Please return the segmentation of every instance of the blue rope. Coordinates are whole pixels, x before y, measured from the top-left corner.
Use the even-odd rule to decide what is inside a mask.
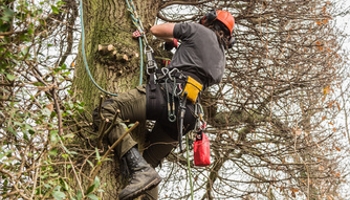
[[[97,88],[103,92],[112,96],[118,96],[117,94],[108,92],[98,85],[92,76],[91,72],[88,66],[88,63],[86,58],[85,49],[85,35],[84,28],[83,13],[83,9],[82,0],[80,0],[80,4],[79,8],[80,12],[81,28],[82,34],[81,33],[82,43],[82,51],[83,59],[85,67],[86,70],[90,79]]]
[[[144,32],[143,27],[139,18],[135,10],[135,8],[134,4],[132,0],[125,0],[126,4],[127,4],[128,10],[130,13],[131,18],[133,23],[139,32],[140,32],[141,36],[139,36],[138,41],[139,39],[140,57],[140,71],[139,84],[140,86],[143,82],[143,71],[144,67],[143,54],[143,43],[142,39]],[[147,47],[147,44],[146,45]]]
[[[89,68],[86,56],[85,47],[85,34],[83,16],[83,9],[82,0],[80,0],[80,4],[79,8],[80,12],[81,28],[81,32],[82,32],[81,36],[82,40],[82,53],[84,65],[90,79],[97,88],[103,92],[112,96],[118,96],[118,94],[112,93],[105,90],[100,86],[98,84],[94,79]],[[142,48],[143,50],[143,44],[142,37],[139,37],[140,58],[140,71],[139,84],[140,86],[143,82],[143,67],[144,63],[143,58],[143,53]],[[132,19],[135,26],[141,31],[144,31],[135,23],[139,21],[140,20],[136,18],[131,14]],[[129,8],[131,7],[134,11],[134,6],[129,4],[129,3],[127,0],[126,2]]]

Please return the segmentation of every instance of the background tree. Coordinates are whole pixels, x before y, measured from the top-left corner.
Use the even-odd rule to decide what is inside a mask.
[[[334,19],[347,13],[348,9],[327,1],[144,1],[136,0],[135,9],[143,24],[148,41],[155,51],[156,60],[161,64],[161,58],[170,57],[159,48],[159,42],[146,33],[150,26],[159,20],[171,22],[196,21],[211,8],[230,10],[236,18],[235,38],[237,42],[228,54],[225,76],[221,84],[206,91],[202,102],[209,127],[206,132],[211,137],[212,165],[205,168],[192,167],[190,171],[194,185],[190,187],[186,152],[174,151],[159,170],[165,180],[161,183],[160,199],[188,199],[192,195],[197,199],[345,199],[350,195],[343,190],[348,184],[348,167],[344,160],[349,155],[347,122],[348,112],[349,76],[346,53],[341,50],[346,35],[334,25]],[[102,92],[95,87],[86,70],[88,66],[94,80],[103,88],[112,93],[125,91],[139,84],[141,54],[138,41],[132,38],[132,32],[136,30],[131,17],[132,8],[125,1],[107,0],[84,1],[82,5],[85,39],[77,45],[77,39],[81,38],[81,21],[77,20],[79,5],[73,0],[56,1],[53,5],[44,0],[33,4],[19,0],[4,2],[1,7],[0,40],[0,100],[0,135],[2,147],[0,153],[1,197],[12,199],[43,199],[47,198],[64,199],[98,198],[115,199],[122,184],[121,173],[111,154],[106,154],[108,146],[98,146],[100,133],[93,131],[91,124],[91,110],[99,104]],[[84,42],[87,66],[81,51]],[[73,84],[71,73],[74,69]]]

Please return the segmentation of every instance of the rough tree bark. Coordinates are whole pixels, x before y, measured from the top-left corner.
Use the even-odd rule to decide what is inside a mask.
[[[132,33],[137,29],[132,22],[128,6],[125,1],[111,0],[94,0],[90,1],[84,1],[83,6],[85,33],[85,51],[88,64],[94,80],[103,88],[109,92],[117,94],[134,87],[139,83],[140,67],[140,57],[138,41],[132,38]],[[86,104],[86,115],[87,121],[91,121],[91,114],[94,107],[98,106],[101,95],[107,96],[97,88],[90,79],[84,65],[82,52],[80,50],[76,63],[74,82],[75,97]],[[97,175],[100,179],[104,190],[103,199],[116,199],[118,192],[121,188],[121,181],[118,162],[112,160],[104,162]],[[137,13],[142,20],[146,33],[149,26],[153,24],[156,16],[158,5],[158,1],[149,1],[135,0],[134,3],[136,7]],[[86,176],[90,178],[84,180],[84,185],[89,185],[94,177],[89,177],[92,170],[88,168]],[[94,133],[83,133],[90,143],[94,143],[89,135]],[[106,146],[103,151],[100,149],[101,154],[106,153]]]

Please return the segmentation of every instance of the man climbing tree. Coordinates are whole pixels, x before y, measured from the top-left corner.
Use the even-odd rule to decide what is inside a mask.
[[[97,127],[105,129],[103,121],[108,118],[108,122],[117,122],[107,125],[112,127],[106,129],[111,131],[106,133],[111,146],[126,132],[124,122],[131,123],[139,122],[144,127],[147,120],[156,120],[153,129],[147,133],[146,129],[133,137],[145,138],[147,145],[141,155],[136,147],[137,144],[130,135],[125,135],[121,143],[116,146],[115,151],[119,159],[123,160],[131,174],[130,183],[118,194],[121,200],[133,198],[156,187],[162,180],[153,168],[157,167],[160,163],[181,140],[182,133],[186,133],[194,129],[199,130],[202,125],[200,118],[201,112],[199,102],[200,92],[208,87],[221,81],[225,65],[225,51],[232,46],[232,33],[234,26],[234,18],[229,12],[221,10],[215,10],[208,13],[200,19],[199,23],[181,23],[177,24],[169,23],[152,26],[150,32],[158,38],[165,40],[171,46],[177,47],[177,40],[182,41],[168,67],[157,70],[154,66],[148,66],[149,71],[154,70],[150,75],[150,79],[148,85],[142,85],[125,93],[121,93],[116,97],[106,100],[101,107],[96,108],[93,115]],[[156,194],[151,198],[156,199],[157,189],[149,193]],[[182,107],[186,112],[180,114]]]
[[[148,73],[157,73],[157,84],[134,88],[146,78],[140,73],[148,71],[141,66],[145,61],[143,41],[147,38],[157,61],[164,58],[162,49],[156,44],[162,43],[151,34],[170,41],[169,48],[173,46],[171,37],[177,37],[183,42],[177,53],[189,47],[184,34],[180,36],[180,31],[193,30],[191,25],[174,25],[172,35],[162,37],[154,26],[156,18],[168,22],[196,22],[215,5],[235,15],[235,37],[239,42],[226,52],[226,65],[221,83],[201,92],[200,97],[208,127],[206,131],[211,141],[211,165],[204,168],[194,167],[187,143],[182,152],[176,149],[167,156],[158,172],[161,176],[159,199],[189,199],[191,195],[198,199],[349,199],[348,185],[349,129],[341,127],[341,122],[348,124],[349,81],[348,71],[348,53],[340,53],[344,41],[343,32],[335,27],[334,19],[347,13],[349,8],[343,9],[348,1],[339,0],[338,6],[327,0],[253,1],[212,0],[194,1],[135,0],[136,7],[130,1],[104,0],[80,0],[80,7],[75,0],[4,1],[0,5],[0,147],[0,199],[117,199],[121,191],[122,198],[128,198],[145,192],[143,200],[147,198],[156,199],[157,185],[160,177],[152,169],[158,162],[147,149],[152,135],[147,132],[142,121],[132,124],[114,108],[107,114],[99,105],[105,95],[95,86],[91,78],[118,99],[133,91],[142,99],[160,105],[157,91],[165,94],[164,103],[172,105],[169,113],[153,112],[146,112],[147,118],[158,119],[157,115],[163,115],[154,128],[152,134],[163,124],[192,124],[191,120],[177,116],[178,109],[191,116],[192,101],[197,96],[185,89],[188,82],[205,87],[207,75],[195,65],[192,69],[199,69],[194,72],[176,64],[176,56],[169,67],[153,71],[149,68]],[[145,171],[135,170],[134,177],[127,184],[121,177],[126,170],[120,170],[118,165],[127,160],[127,155],[117,155],[120,143],[114,148],[105,144],[111,144],[114,140],[102,142],[101,133],[107,132],[107,127],[118,128],[123,124],[132,126],[128,131],[138,148],[131,148],[131,163],[137,155]],[[92,131],[92,111],[97,107],[103,113],[113,116],[113,120],[104,117],[102,132]],[[171,139],[171,143],[164,143],[163,147],[174,148],[179,142],[181,129],[163,135]],[[138,27],[141,20],[145,25],[140,36],[135,41],[131,35]],[[72,70],[76,74],[72,83]],[[133,184],[141,178],[140,185]],[[177,92],[172,100],[175,88]],[[141,158],[137,150],[142,151]]]

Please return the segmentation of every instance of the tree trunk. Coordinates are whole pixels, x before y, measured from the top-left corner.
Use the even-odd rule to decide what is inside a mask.
[[[84,42],[87,62],[92,77],[100,87],[109,92],[115,94],[128,90],[139,84],[140,72],[140,50],[138,40],[132,39],[132,34],[137,28],[132,22],[128,6],[125,1],[111,0],[93,0],[84,2],[83,11],[85,31],[85,41],[81,41],[80,45]],[[86,69],[84,64],[82,50],[77,57],[73,88],[77,99],[85,103],[85,118],[91,123],[91,114],[93,109],[98,106],[101,95],[107,96],[93,84]],[[119,164],[115,159],[108,161],[104,161],[97,175],[102,185],[103,193],[103,199],[116,199],[121,188],[121,184],[122,180],[120,175]],[[135,9],[139,15],[146,31],[154,22],[158,8],[157,1],[146,1],[138,0],[134,1]],[[92,168],[86,169],[84,167],[84,172],[87,176],[82,181],[85,189],[91,184],[94,177],[91,177]],[[81,134],[88,138],[96,138],[96,135],[85,132]],[[78,139],[78,145],[84,146],[83,142]],[[104,150],[100,150],[101,154],[106,153],[106,146]],[[89,158],[95,164],[96,160]],[[95,143],[95,141],[91,141],[88,143]]]

